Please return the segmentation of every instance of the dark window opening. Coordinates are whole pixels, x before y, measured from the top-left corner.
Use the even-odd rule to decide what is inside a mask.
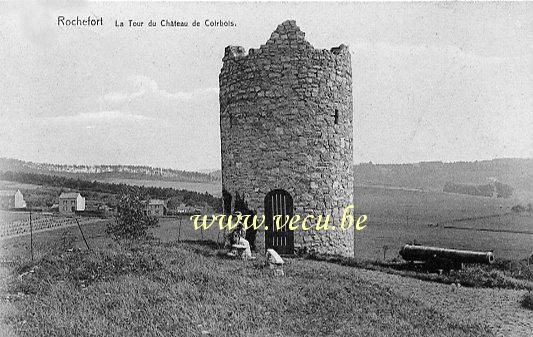
[[[339,121],[339,113],[337,109],[335,109],[334,119],[334,123],[337,125]]]

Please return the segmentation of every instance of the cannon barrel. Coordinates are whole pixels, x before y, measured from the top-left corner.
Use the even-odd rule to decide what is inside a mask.
[[[460,250],[444,248],[425,246],[411,245],[407,244],[400,250],[400,254],[405,261],[430,261],[438,259],[442,259],[460,263],[471,263],[492,264],[494,261],[494,256],[492,252],[481,252],[465,250]]]

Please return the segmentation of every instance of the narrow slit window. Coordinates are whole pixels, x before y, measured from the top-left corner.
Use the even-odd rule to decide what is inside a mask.
[[[339,121],[339,113],[337,109],[335,109],[334,118],[334,124],[336,124],[337,125]]]

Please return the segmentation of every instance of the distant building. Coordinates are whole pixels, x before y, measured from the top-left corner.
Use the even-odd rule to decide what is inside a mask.
[[[0,190],[0,209],[11,209],[24,208],[26,207],[26,203],[24,200],[23,195],[20,191],[20,190],[15,191],[9,190]]]
[[[186,204],[182,203],[176,208],[177,213],[181,214],[185,214],[192,213],[195,211],[195,208],[191,206],[187,206]]]
[[[145,210],[146,214],[150,216],[161,216],[165,215],[165,210],[166,208],[164,200],[156,199],[151,199],[146,203]]]
[[[59,212],[67,214],[72,213],[76,211],[85,211],[85,198],[80,195],[82,194],[75,192],[71,192],[69,193],[62,193],[59,197]]]

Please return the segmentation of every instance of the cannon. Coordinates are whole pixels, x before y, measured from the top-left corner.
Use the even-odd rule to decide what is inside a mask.
[[[402,258],[407,261],[412,262],[417,261],[435,265],[435,267],[440,266],[448,267],[454,269],[460,269],[463,263],[468,263],[491,264],[494,262],[494,256],[492,252],[481,252],[464,250],[460,250],[427,246],[413,245],[406,244],[399,252]]]

